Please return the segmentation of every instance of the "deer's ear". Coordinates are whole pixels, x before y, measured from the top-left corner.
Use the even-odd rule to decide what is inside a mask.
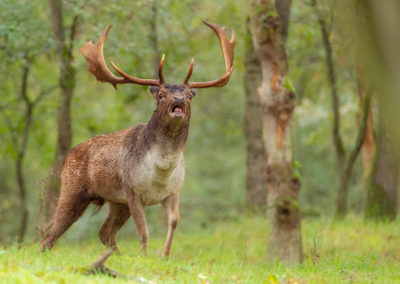
[[[157,99],[157,95],[159,90],[159,87],[155,86],[149,86],[149,90],[152,95],[154,99]]]

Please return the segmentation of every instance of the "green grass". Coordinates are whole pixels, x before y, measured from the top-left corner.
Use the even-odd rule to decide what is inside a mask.
[[[188,232],[180,231],[178,227],[171,254],[168,260],[157,258],[165,237],[151,236],[147,257],[142,256],[139,252],[139,247],[136,237],[119,239],[119,245],[122,255],[113,255],[106,261],[106,266],[119,272],[134,277],[142,277],[157,283],[400,283],[400,222],[384,223],[366,222],[355,216],[351,216],[342,222],[331,222],[324,219],[304,220],[303,228],[304,264],[291,267],[286,267],[278,263],[270,264],[265,263],[266,220],[260,217],[246,217],[230,223],[218,223],[204,231],[200,230]],[[37,244],[25,245],[19,249],[15,246],[0,249],[0,282],[19,283],[120,283],[132,280],[121,278],[114,279],[103,274],[85,275],[84,271],[104,250],[97,239],[92,241],[74,242],[61,239],[51,252],[39,253]]]

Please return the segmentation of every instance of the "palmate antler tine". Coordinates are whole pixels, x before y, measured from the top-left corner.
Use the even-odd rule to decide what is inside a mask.
[[[120,69],[112,62],[111,63],[112,67],[123,77],[119,77],[113,74],[108,68],[105,62],[104,57],[103,50],[105,41],[107,37],[108,33],[112,26],[113,25],[109,25],[103,32],[95,44],[91,41],[85,43],[83,47],[80,50],[86,60],[88,64],[87,70],[93,74],[99,81],[111,83],[116,89],[117,84],[123,84],[130,83],[135,84],[146,85],[159,86],[160,82],[164,82],[162,75],[162,68],[164,56],[160,65],[159,73],[160,75],[160,80],[154,79],[142,79],[131,76],[126,73]]]
[[[112,26],[113,25],[109,25],[103,32],[95,44],[94,45],[92,40],[85,43],[80,50],[86,60],[88,64],[87,70],[95,76],[98,81],[104,82],[108,82],[112,84],[116,89],[116,85],[118,84],[131,83],[128,79],[114,75],[108,68],[104,60],[103,50],[105,41],[108,33]]]
[[[222,51],[224,57],[225,65],[225,75],[216,80],[204,82],[193,82],[187,83],[186,80],[188,81],[188,77],[190,78],[189,73],[186,78],[185,83],[191,88],[198,88],[217,87],[221,87],[227,84],[231,75],[233,71],[234,50],[235,42],[235,33],[232,29],[232,35],[229,41],[226,34],[226,27],[220,27],[217,25],[203,20],[204,23],[212,29],[213,29],[217,36],[219,40]]]

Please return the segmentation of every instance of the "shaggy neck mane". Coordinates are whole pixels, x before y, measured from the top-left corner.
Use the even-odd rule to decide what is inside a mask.
[[[147,124],[144,130],[143,134],[147,142],[152,145],[157,143],[159,146],[167,148],[171,150],[176,151],[183,149],[186,143],[187,138],[189,129],[190,113],[186,113],[189,117],[183,121],[171,119],[166,120],[163,118],[164,114],[158,109],[156,109],[153,114],[153,115]]]

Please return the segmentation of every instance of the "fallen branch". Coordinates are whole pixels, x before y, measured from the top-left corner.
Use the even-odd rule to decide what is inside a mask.
[[[114,278],[123,278],[140,283],[156,284],[154,283],[156,282],[149,280],[148,280],[142,277],[134,277],[123,274],[116,271],[108,268],[104,266],[105,261],[114,253],[117,252],[115,249],[107,249],[91,266],[88,270],[85,271],[85,274],[104,274],[108,276],[110,276]]]

